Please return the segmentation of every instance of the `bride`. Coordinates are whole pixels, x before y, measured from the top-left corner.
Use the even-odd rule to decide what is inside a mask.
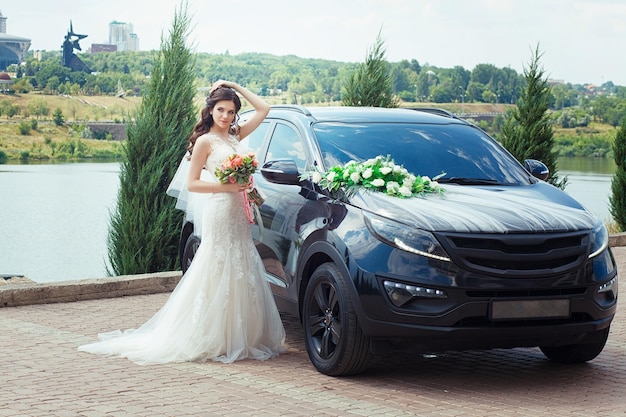
[[[239,141],[257,128],[269,112],[269,105],[259,97],[236,83],[221,80],[213,84],[200,120],[195,126],[189,140],[188,150],[191,155],[190,162],[183,161],[168,191],[185,180],[180,177],[188,166],[187,187],[180,190],[179,204],[185,203],[186,190],[190,191],[188,203],[201,201],[202,239],[193,261],[163,307],[140,328],[99,334],[100,341],[78,347],[79,351],[125,357],[139,364],[214,360],[227,363],[247,358],[265,360],[284,352],[285,331],[268,285],[264,278],[264,268],[252,240],[245,208],[244,193],[250,184],[223,184],[214,175],[215,168],[230,155],[240,151]],[[254,115],[239,127],[237,121],[241,103],[237,91],[256,109]],[[186,207],[188,215],[194,216],[194,207]]]

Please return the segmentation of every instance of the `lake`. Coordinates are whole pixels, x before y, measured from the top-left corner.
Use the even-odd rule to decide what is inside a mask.
[[[110,212],[115,206],[119,184],[119,162],[107,163],[74,163],[56,164],[0,165],[0,275],[23,275],[37,282],[52,282],[107,277],[107,241]],[[569,182],[566,191],[603,220],[610,218],[608,203],[611,179],[616,167],[612,160],[596,158],[566,158],[558,160],[559,176],[568,176]]]
[[[119,162],[109,163],[88,163],[0,165],[0,274],[24,275],[37,282],[46,282],[106,277],[107,242],[109,211],[115,207],[119,180]]]
[[[612,220],[609,208],[610,207],[609,198],[611,194],[611,183],[612,177],[616,170],[616,166],[613,159],[603,158],[594,158],[573,157],[569,158],[559,158],[557,164],[559,177],[563,177],[567,176],[568,182],[565,191],[579,201],[590,211],[601,218],[606,223]]]

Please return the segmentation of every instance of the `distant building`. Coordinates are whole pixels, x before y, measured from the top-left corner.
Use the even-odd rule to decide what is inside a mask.
[[[4,93],[10,91],[10,87],[12,83],[12,80],[8,73],[4,72],[0,72],[0,91]]]
[[[9,65],[14,64],[20,64],[23,60],[27,52],[31,45],[31,40],[29,39],[6,34],[6,22],[7,18],[2,15],[0,10],[0,70],[6,70]]]
[[[116,45],[104,44],[92,44],[91,47],[91,53],[108,52],[115,52],[117,51],[117,47]]]
[[[133,31],[133,25],[129,23],[114,21],[109,24],[109,44],[116,45],[118,51],[139,51],[139,38]]]
[[[139,51],[139,40],[138,36],[134,33],[130,33],[127,46],[129,51]]]

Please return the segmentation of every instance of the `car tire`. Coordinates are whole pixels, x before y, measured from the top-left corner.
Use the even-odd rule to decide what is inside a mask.
[[[367,366],[370,357],[369,338],[363,335],[346,286],[345,280],[336,265],[332,263],[326,263],[319,266],[312,275],[305,292],[303,301],[302,320],[305,333],[305,344],[311,362],[319,372],[332,376],[336,376],[356,374],[363,371]]]
[[[544,346],[539,348],[547,358],[555,362],[565,364],[571,364],[582,363],[590,361],[597,357],[603,349],[609,336],[609,328],[607,328],[598,332],[599,340],[592,343],[586,343],[558,346]]]
[[[199,237],[191,233],[187,237],[182,253],[181,260],[181,269],[183,274],[187,271],[196,253],[201,241]]]

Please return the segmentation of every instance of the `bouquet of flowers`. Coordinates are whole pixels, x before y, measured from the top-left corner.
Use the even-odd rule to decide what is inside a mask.
[[[230,155],[227,159],[222,162],[220,166],[215,169],[215,174],[222,183],[236,183],[242,185],[250,182],[250,177],[256,172],[258,165],[258,161],[253,153],[249,153],[245,155],[236,154]]]
[[[258,167],[258,162],[253,152],[244,155],[236,154],[230,155],[227,159],[222,162],[220,166],[215,169],[215,176],[223,183],[236,183],[241,185],[246,184],[252,181],[251,177],[256,171]],[[246,211],[250,222],[253,222],[251,215],[251,209],[248,205],[262,206],[264,200],[255,188],[243,192],[246,199]]]
[[[302,179],[310,178],[313,182],[330,191],[344,190],[348,196],[353,195],[361,188],[384,193],[396,197],[405,198],[424,195],[429,193],[442,194],[445,190],[439,186],[436,180],[446,174],[442,173],[433,179],[426,176],[415,175],[409,172],[401,165],[396,165],[389,155],[384,157],[380,155],[364,162],[351,161],[342,166],[334,166],[325,172],[316,171],[303,175]]]

